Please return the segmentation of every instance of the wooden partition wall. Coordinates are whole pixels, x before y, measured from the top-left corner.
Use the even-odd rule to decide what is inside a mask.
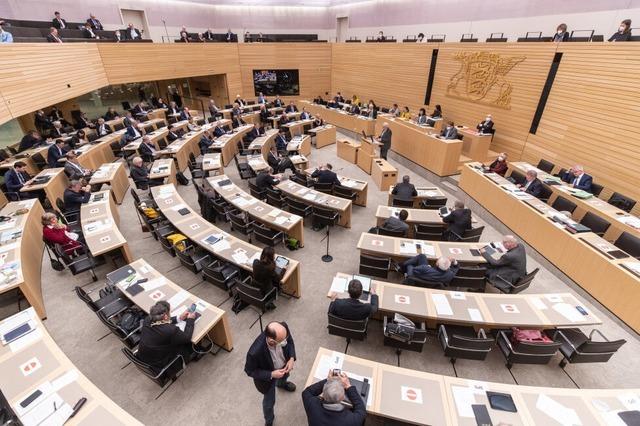
[[[640,108],[638,102],[640,91],[640,43],[534,43],[344,44],[305,43],[230,44],[21,44],[5,45],[0,51],[3,74],[0,80],[0,123],[110,84],[221,74],[226,75],[228,97],[232,99],[238,94],[253,99],[252,69],[300,69],[300,99],[341,91],[346,98],[356,93],[363,102],[373,98],[380,107],[397,103],[414,111],[423,106],[431,110],[436,103],[442,105],[445,117],[458,123],[473,126],[488,113],[493,114],[497,129],[491,150],[508,152],[512,160],[522,159],[535,163],[542,157],[564,167],[580,162],[606,188],[605,196],[615,189],[640,201]],[[550,68],[556,53],[563,55],[536,134],[528,133]],[[434,48],[438,53],[429,105],[423,105]],[[480,93],[486,81],[492,81],[492,90],[473,99],[464,93],[468,86]],[[457,92],[450,89],[460,75],[470,77],[457,82]],[[484,54],[484,63],[472,59]]]

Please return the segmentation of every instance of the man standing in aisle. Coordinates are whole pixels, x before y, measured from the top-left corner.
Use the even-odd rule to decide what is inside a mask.
[[[391,146],[391,142],[392,132],[389,128],[387,121],[383,125],[383,129],[380,135],[377,139],[379,143],[380,147],[380,157],[386,160],[387,158],[387,153]]]
[[[253,378],[254,384],[259,392],[263,394],[263,410],[266,426],[273,425],[276,391],[276,386],[289,392],[295,391],[296,385],[286,380],[293,369],[296,358],[294,341],[285,322],[270,322],[263,331],[256,339],[251,346],[246,356],[245,371],[247,375]]]

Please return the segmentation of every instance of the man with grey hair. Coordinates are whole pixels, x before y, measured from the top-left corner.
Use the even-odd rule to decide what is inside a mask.
[[[538,179],[536,170],[529,170],[526,172],[525,183],[517,186],[527,193],[534,196],[539,199],[542,194],[543,190],[543,186],[542,182]]]
[[[302,399],[310,426],[363,426],[366,416],[366,407],[355,386],[351,385],[347,374],[330,369],[328,378],[311,385],[302,392]],[[343,403],[345,395],[352,407],[350,408]]]
[[[430,265],[424,254],[419,254],[400,264],[393,264],[397,271],[405,274],[405,283],[408,278],[415,277],[419,279],[440,283],[447,285],[449,284],[457,272],[459,267],[457,261],[452,257],[441,257],[437,259],[435,267]]]
[[[144,167],[144,163],[142,158],[138,156],[133,158],[131,167],[130,168],[130,176],[137,188],[143,190],[147,190],[151,186],[157,186],[163,184],[163,179],[158,180],[154,180],[150,179],[148,169]]]
[[[575,165],[562,175],[561,174],[561,179],[565,182],[569,183],[573,188],[581,190],[588,192],[592,192],[592,186],[593,180],[592,176],[585,173],[583,166],[579,165]]]
[[[392,195],[396,198],[405,201],[410,201],[414,197],[418,195],[417,191],[414,185],[410,183],[410,177],[407,175],[403,175],[402,182],[395,185],[392,191]]]
[[[388,122],[383,122],[383,128],[381,134],[377,137],[378,144],[380,147],[380,157],[386,160],[387,158],[387,153],[391,146],[392,131],[389,127]]]
[[[501,257],[496,260],[491,254],[494,250],[487,247],[480,249],[480,253],[488,262],[487,278],[493,285],[504,291],[509,292],[510,286],[526,275],[526,254],[524,248],[513,235],[504,235],[502,243],[506,251]]]
[[[91,189],[90,185],[82,186],[82,183],[78,180],[72,180],[69,185],[65,190],[63,194],[63,197],[65,209],[65,213],[77,213],[80,209],[82,205],[88,202],[91,196]]]

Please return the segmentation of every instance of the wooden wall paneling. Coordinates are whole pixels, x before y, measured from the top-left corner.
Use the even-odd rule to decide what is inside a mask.
[[[400,107],[409,106],[412,112],[417,113],[418,108],[423,107],[431,60],[432,50],[438,45],[428,44],[417,44],[373,43],[365,44],[337,43],[332,45],[331,97],[339,90],[346,99],[350,99],[354,93],[363,102],[373,99],[379,107],[389,107],[394,103],[398,103]]]
[[[606,187],[600,198],[607,198],[615,190],[640,201],[640,126],[640,46],[635,43],[610,43],[606,44],[584,43],[559,44],[558,51],[564,54],[536,135],[529,135],[523,155],[524,160],[535,163],[542,157],[553,162],[558,166],[567,167],[577,163],[583,165],[588,173],[595,176],[594,180]],[[634,211],[640,214],[640,205]]]
[[[332,44],[326,43],[253,43],[251,44],[238,44],[239,60],[242,79],[242,90],[234,93],[230,100],[235,99],[237,93],[245,98],[252,99],[256,97],[253,82],[253,69],[299,69],[300,99],[311,99],[330,90],[332,66],[331,59]]]
[[[42,43],[17,43],[3,46],[0,50],[0,61],[3,65],[3,74],[0,80],[0,92],[12,117],[17,117],[31,112],[37,109],[78,96],[106,85],[107,81],[96,43],[71,43],[62,45]],[[0,108],[0,123],[11,118]]]
[[[218,74],[226,74],[229,97],[233,92],[233,98],[241,89],[240,69],[238,63],[238,46],[234,44],[211,43],[205,44],[159,44],[155,43],[129,44],[118,44],[104,43],[98,45],[109,84],[117,84],[135,82],[161,80]]]
[[[0,94],[0,124],[4,123],[12,119],[13,117],[3,97],[1,91]]]
[[[442,106],[445,119],[453,121],[457,124],[473,127],[484,118],[487,113],[492,114],[495,123],[496,133],[490,149],[497,152],[506,151],[512,160],[519,159],[524,147],[533,117],[556,50],[556,45],[551,43],[447,43],[440,44],[434,86],[431,99],[432,105],[438,104]],[[461,61],[455,59],[456,54],[465,52],[487,52],[499,54],[502,62],[522,60],[501,78],[512,87],[510,109],[504,109],[491,104],[497,97],[497,85],[489,91],[485,98],[477,101],[462,97],[453,97],[447,94],[447,88],[452,78],[461,69]],[[465,81],[459,81],[457,91],[464,96],[465,92]]]

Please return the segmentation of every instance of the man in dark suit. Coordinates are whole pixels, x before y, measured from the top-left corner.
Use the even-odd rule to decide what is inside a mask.
[[[256,177],[256,186],[260,189],[265,189],[269,188],[273,189],[280,182],[279,175],[274,175],[273,168],[269,167],[270,168],[260,171]]]
[[[96,134],[100,137],[110,134],[111,132],[110,128],[105,124],[105,120],[102,118],[98,118],[98,120],[96,128]]]
[[[83,37],[89,39],[100,39],[100,38],[95,32],[95,31],[87,21],[82,29]]]
[[[493,129],[494,121],[493,123],[491,114],[487,114],[487,115],[484,121],[479,123],[476,127],[480,134],[489,134],[493,133]]]
[[[380,157],[386,160],[387,158],[387,153],[391,146],[392,131],[386,121],[383,125],[383,129],[381,133],[377,139],[380,145]]]
[[[485,248],[480,249],[480,252],[489,264],[487,275],[488,279],[495,285],[500,288],[508,289],[510,287],[507,284],[502,282],[501,278],[511,284],[513,284],[526,275],[526,255],[524,247],[517,240],[513,235],[507,235],[503,237],[502,244],[507,251],[499,259],[495,259],[487,252]]]
[[[392,215],[385,220],[383,224],[382,228],[389,231],[398,232],[403,232],[406,237],[409,227],[409,226],[406,222],[408,215],[408,211],[403,209],[398,213],[398,216]]]
[[[63,29],[67,28],[66,20],[64,20],[61,16],[60,12],[56,11],[54,14],[55,17],[52,21],[52,27],[56,28],[57,29]]]
[[[24,186],[31,183],[32,179],[26,170],[27,167],[25,162],[20,161],[14,162],[13,168],[8,170],[4,175],[5,183],[8,192],[19,193]],[[20,198],[31,198],[36,196],[31,192],[24,193],[20,193]]]
[[[142,140],[139,146],[139,152],[141,157],[147,162],[153,162],[155,157],[158,155],[158,151],[156,151],[156,148],[149,137],[150,136],[143,136]]]
[[[137,128],[137,123],[134,119],[130,119],[127,126],[123,137],[127,141],[132,141],[141,137],[142,136],[140,132]]]
[[[283,106],[283,102],[280,98],[279,95],[276,95],[276,97],[273,102],[275,108],[276,107],[281,107]]]
[[[188,107],[184,107],[180,114],[180,120],[187,120],[192,117],[192,114],[190,112]]]
[[[64,170],[67,176],[72,180],[89,179],[94,171],[85,168],[78,162],[77,155],[74,151],[70,151],[66,153],[66,161],[64,165]]]
[[[311,118],[311,115],[305,110],[307,109],[303,107],[303,109],[300,116],[300,120],[306,120]]]
[[[132,23],[129,23],[127,28],[125,31],[125,39],[128,40],[137,40],[141,39],[141,35],[140,31],[136,29]]]
[[[272,146],[270,151],[268,155],[267,162],[272,169],[277,173],[283,173],[286,169],[290,169],[293,174],[295,174],[295,167],[292,162],[288,157],[280,157],[276,151],[275,146]]]
[[[417,191],[414,185],[410,183],[410,178],[408,175],[404,175],[402,181],[402,182],[395,185],[392,191],[392,194],[395,198],[406,201],[412,200],[412,198],[418,195]]]
[[[464,202],[457,200],[454,204],[454,210],[442,218],[444,223],[448,224],[445,235],[449,241],[458,241],[465,231],[472,228],[472,213],[470,209],[465,208]]]
[[[69,185],[70,186],[64,190],[63,199],[66,213],[75,212],[79,211],[82,205],[88,202],[91,196],[91,188],[89,184],[83,187],[80,181],[76,180],[72,180]]]
[[[355,386],[351,385],[346,373],[342,373],[338,376],[334,376],[334,371],[330,369],[328,378],[311,385],[304,390],[302,395],[303,402],[308,420],[309,426],[363,426],[366,416],[366,406]],[[346,399],[350,404],[351,408],[342,403]]]
[[[332,165],[328,163],[325,165],[320,167],[314,171],[311,175],[312,178],[317,179],[318,184],[319,183],[327,184],[331,183],[336,186],[340,186],[341,185],[340,181],[337,176],[332,170]]]
[[[130,176],[137,188],[143,190],[147,190],[149,187],[154,186],[162,185],[164,181],[160,180],[153,180],[149,178],[149,173],[148,169],[144,167],[144,163],[141,157],[137,156],[132,159],[132,165],[130,169]]]
[[[46,131],[46,130],[51,128],[55,120],[53,120],[46,116],[43,110],[37,110],[34,116],[34,124],[37,129],[42,132]]]
[[[96,18],[94,14],[90,14],[90,18],[85,21],[90,25],[93,30],[99,30],[99,31],[103,30],[103,27],[100,21]]]
[[[31,130],[22,138],[17,151],[21,152],[32,148],[39,145],[43,142],[40,134],[36,130]]]
[[[177,325],[177,318],[170,315],[170,304],[166,301],[160,301],[151,307],[150,314],[144,321],[140,336],[137,355],[140,360],[150,365],[158,372],[168,365],[176,356],[181,355],[186,364],[193,358],[193,352],[191,339],[193,334],[196,317],[196,312],[192,313],[187,310],[180,315],[180,321],[185,321],[184,332]]]
[[[147,114],[148,113],[146,103],[143,101],[141,101],[133,108],[132,113],[137,117],[143,116]]]
[[[342,319],[354,321],[361,321],[373,315],[378,310],[378,295],[374,293],[373,288],[370,289],[370,303],[363,303],[359,300],[362,295],[363,289],[362,283],[358,280],[352,279],[348,285],[349,298],[337,299],[338,294],[333,292],[331,296],[332,300],[329,307],[329,314],[336,316]]]
[[[436,266],[430,266],[426,257],[424,254],[419,254],[400,264],[393,265],[398,271],[405,274],[405,279],[411,277],[416,277],[420,279],[444,284],[448,285],[454,277],[459,267],[457,261],[453,258],[441,257],[437,259]]]
[[[58,31],[56,28],[52,27],[50,30],[50,32],[46,37],[47,42],[52,43],[63,43],[63,39],[59,36]]]
[[[207,41],[214,41],[215,39],[215,35],[211,29],[210,28],[205,32],[203,34],[203,39]]]
[[[283,322],[271,322],[266,326],[264,331],[254,341],[247,354],[244,370],[248,376],[253,378],[255,387],[263,396],[262,406],[266,425],[271,426],[274,421],[274,411],[276,392],[275,387],[291,392],[295,391],[296,385],[286,380],[294,367],[296,359],[295,345],[287,324]]]
[[[209,151],[209,147],[213,144],[213,141],[208,131],[205,131],[201,136],[199,143],[199,146],[201,154],[203,155]]]
[[[519,185],[519,187],[529,194],[534,196],[534,197],[538,198],[542,195],[543,189],[543,185],[541,181],[537,177],[537,172],[534,170],[528,170],[526,174],[525,181],[525,185]]]
[[[180,110],[176,103],[174,101],[170,101],[169,106],[167,110],[167,115],[172,115],[179,114],[180,112]]]
[[[65,144],[62,139],[56,139],[54,144],[49,147],[47,154],[47,158],[48,166],[51,168],[59,167],[60,165],[58,162],[58,160],[66,156]]]
[[[174,126],[173,124],[169,124],[167,130],[168,128],[168,132],[166,137],[168,142],[170,143],[180,138],[179,134],[174,130]]]
[[[222,126],[217,125],[213,130],[214,135],[216,138],[226,134],[226,132]]]
[[[95,128],[95,124],[89,120],[85,112],[80,112],[76,120],[76,129],[93,128],[91,129]]]
[[[570,184],[573,188],[581,190],[588,192],[592,192],[592,184],[593,180],[591,175],[584,173],[583,167],[579,165],[575,165],[562,176],[561,177],[562,180]]]
[[[452,140],[457,139],[458,135],[457,129],[455,128],[454,123],[452,121],[448,122],[448,123],[446,128],[444,128],[439,136],[444,139],[448,140]]]
[[[296,106],[293,101],[290,101],[289,105],[286,107],[285,112],[288,113],[293,113],[298,111],[297,107]]]

